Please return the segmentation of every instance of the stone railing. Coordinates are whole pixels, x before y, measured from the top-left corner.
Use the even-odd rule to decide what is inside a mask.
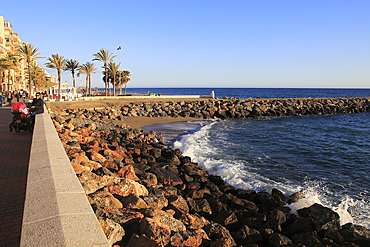
[[[36,120],[31,149],[30,156],[22,229],[21,240],[21,246],[110,246],[90,205],[83,189],[75,174],[52,122],[50,117],[45,107],[45,113],[36,115]]]

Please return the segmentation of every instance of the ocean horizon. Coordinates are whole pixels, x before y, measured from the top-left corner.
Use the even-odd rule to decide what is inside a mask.
[[[231,97],[240,98],[309,98],[307,97],[316,98],[341,97],[370,97],[370,88],[207,88],[195,88],[191,87],[181,88],[157,88],[127,88],[126,94],[147,94],[148,92],[163,95],[211,95],[212,91],[214,91],[215,97],[220,98],[226,97],[231,98]],[[98,92],[103,92],[105,88],[98,88]]]

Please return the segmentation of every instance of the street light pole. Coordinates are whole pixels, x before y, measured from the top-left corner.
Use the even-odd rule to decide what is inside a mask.
[[[120,45],[117,49],[119,52],[119,77],[120,89],[120,93],[122,93],[121,77],[120,64],[121,64],[120,59],[120,53],[121,47]]]

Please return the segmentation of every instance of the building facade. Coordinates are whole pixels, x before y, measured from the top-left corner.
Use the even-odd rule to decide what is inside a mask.
[[[27,70],[27,63],[26,59],[21,56],[16,52],[19,46],[24,43],[21,40],[19,36],[13,29],[11,23],[2,16],[0,16],[0,58],[10,58],[15,62],[15,66],[11,69],[5,69],[1,70],[0,81],[0,91],[17,91],[21,90],[28,91],[28,78],[26,70]]]

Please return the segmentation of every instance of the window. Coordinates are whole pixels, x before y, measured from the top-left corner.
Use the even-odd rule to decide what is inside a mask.
[[[10,42],[10,39],[9,38],[5,38],[5,42]]]
[[[8,22],[4,22],[4,27],[9,27],[9,23]]]

